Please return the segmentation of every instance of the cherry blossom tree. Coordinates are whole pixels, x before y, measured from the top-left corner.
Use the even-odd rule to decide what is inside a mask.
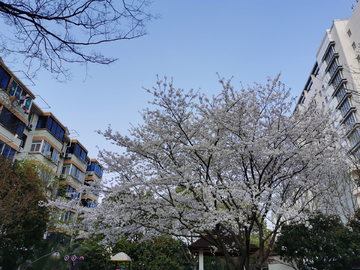
[[[198,92],[175,89],[172,80],[158,80],[156,88],[146,90],[155,98],[142,113],[144,122],[130,129],[130,136],[121,135],[110,128],[101,133],[116,146],[124,147],[127,151],[122,154],[112,151],[101,150],[101,159],[110,171],[118,175],[105,192],[106,196],[102,203],[87,218],[87,222],[99,222],[96,231],[107,234],[110,241],[114,235],[124,234],[128,235],[141,231],[146,235],[167,234],[180,237],[194,236],[207,239],[214,250],[222,251],[229,269],[249,269],[250,239],[253,232],[259,235],[256,269],[260,269],[273,250],[275,239],[283,224],[305,217],[308,209],[315,198],[326,195],[337,174],[337,164],[341,164],[343,155],[340,147],[335,147],[339,139],[337,132],[330,128],[331,116],[311,106],[292,114],[292,100],[289,92],[277,77],[273,79],[269,78],[265,85],[258,84],[236,92],[230,80],[219,79],[222,89],[220,93],[210,99]],[[236,257],[232,256],[233,252],[241,253]]]

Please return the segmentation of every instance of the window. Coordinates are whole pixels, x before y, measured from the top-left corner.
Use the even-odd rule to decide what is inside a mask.
[[[302,97],[301,95],[300,102],[302,105],[305,103],[306,99],[304,95]]]
[[[88,203],[87,207],[90,208],[94,208],[98,205],[92,201],[91,201],[89,202]]]
[[[342,76],[340,71],[339,71],[334,79],[332,85],[333,83],[334,88],[336,88],[340,83],[342,79]]]
[[[70,175],[71,175],[77,179],[77,180],[82,181],[83,176],[83,172],[75,166],[73,165],[71,166]]]
[[[82,198],[81,203],[84,207],[92,208],[95,208],[97,206],[96,203],[89,199],[83,199]]]
[[[52,117],[48,116],[40,116],[36,127],[37,129],[44,128],[48,129],[55,137],[61,141],[62,141],[65,133],[65,131]]]
[[[351,106],[349,100],[350,99],[346,99],[346,100],[342,106],[341,105],[340,110],[343,116],[347,115],[346,114],[349,110]]]
[[[334,53],[334,48],[335,47],[331,46],[328,52],[327,53],[327,54],[325,58],[325,59],[328,65],[330,63],[333,56],[335,52]]]
[[[87,203],[87,207],[90,208],[95,208],[97,206],[96,203],[95,203],[92,201],[88,201]]]
[[[79,196],[79,192],[74,188],[68,185],[67,184],[66,195],[66,196],[72,199],[77,199]]]
[[[72,211],[68,211],[66,212],[61,214],[59,218],[60,220],[65,222],[72,221],[74,219],[75,213],[71,212]]]
[[[350,128],[356,123],[354,114],[352,113],[351,113],[344,123],[344,125],[348,128]]]
[[[22,137],[25,126],[25,124],[21,121],[13,114],[7,109],[3,106],[0,115],[0,123],[11,132],[18,135],[20,137]]]
[[[325,108],[325,102],[323,100],[322,104],[322,108]]]
[[[355,51],[356,47],[356,43],[354,41],[352,44],[352,47]]]
[[[15,98],[21,102],[22,102],[22,105],[25,110],[30,110],[31,105],[32,103],[32,99],[21,87],[16,81],[13,81],[8,92],[10,96],[15,96]]]
[[[51,155],[50,148],[51,150],[51,145],[47,142],[45,141],[44,140],[42,144],[41,153],[42,153],[46,156],[50,156]]]
[[[40,148],[42,143],[42,140],[34,140],[32,143],[30,150],[30,152],[40,152]]]
[[[350,142],[351,147],[352,146],[357,145],[355,144],[359,141],[360,135],[359,131],[356,129],[355,131],[350,134],[348,138]]]
[[[319,94],[321,98],[322,96],[322,91],[320,89]]]
[[[350,28],[347,32],[347,33],[350,38],[352,34]]]
[[[339,103],[341,101],[346,94],[345,86],[343,85],[342,85],[338,92],[336,96]]]
[[[27,137],[24,133],[21,138],[21,141],[19,147],[25,148],[23,147],[25,147],[26,139],[27,141]]]
[[[94,171],[98,176],[102,177],[103,172],[103,168],[97,163],[95,162],[91,162],[91,164],[87,167],[87,171]]]
[[[51,158],[52,162],[57,163],[59,159],[60,154],[57,150],[53,149],[52,152]]]
[[[329,70],[330,76],[333,76],[338,67],[338,62],[336,58],[332,63]]]
[[[74,154],[80,159],[84,162],[86,162],[87,152],[77,143],[71,143],[71,146],[67,148],[67,153],[72,153]]]
[[[3,90],[6,90],[7,88],[11,77],[10,76],[1,66],[0,68],[0,85]]]
[[[11,161],[15,160],[14,159],[15,153],[16,155],[16,150],[12,148],[6,144],[4,142],[0,141],[0,154],[6,158],[7,159]]]
[[[67,164],[63,166],[62,173],[64,175],[69,175],[69,174],[74,178],[81,182],[82,182],[83,178],[83,172],[78,168],[75,165],[71,164]]]
[[[22,95],[23,91],[23,90],[16,81],[13,81],[11,85],[8,94],[9,92],[10,96],[14,96],[19,99]],[[22,96],[25,96],[26,94],[25,92],[25,95]]]
[[[54,181],[56,176],[51,173],[47,171],[42,170],[39,174],[39,178],[41,178],[42,179],[44,183],[48,183],[48,184]]]
[[[305,87],[305,88],[308,92],[309,94],[311,91],[311,89],[313,85],[313,81],[312,83],[311,77],[308,81],[306,86]]]
[[[326,103],[330,102],[329,101],[327,95],[325,98]]]
[[[34,140],[32,143],[30,150],[30,152],[40,152],[51,159],[52,162],[57,163],[59,158],[59,152],[50,145],[47,141],[43,140]]]

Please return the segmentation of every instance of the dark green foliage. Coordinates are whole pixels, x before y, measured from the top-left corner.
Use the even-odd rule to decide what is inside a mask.
[[[111,265],[114,269],[115,264],[110,262],[110,256],[120,252],[124,252],[130,256],[132,260],[131,265],[131,270],[139,270],[139,263],[144,264],[144,270],[183,270],[186,266],[186,262],[184,258],[182,245],[185,243],[168,236],[164,236],[145,241],[140,241],[136,240],[132,241],[128,241],[123,237],[116,245],[112,247],[108,245],[99,245],[100,241],[104,238],[100,235],[95,235],[84,241],[78,251],[79,256],[81,255],[85,257],[85,261],[78,264],[78,269],[89,270],[108,269]],[[117,268],[123,267],[123,264],[119,263]]]
[[[46,230],[49,217],[49,212],[47,208],[39,206],[39,202],[46,201],[46,197],[43,193],[43,184],[34,165],[27,161],[21,161],[13,163],[0,156],[0,246],[0,266],[4,269],[16,269],[18,265],[33,257],[35,251],[41,243],[42,238]]]
[[[135,243],[132,248],[131,254],[134,261],[134,265],[133,270],[138,269],[139,262],[145,265],[145,269],[158,270],[166,270],[170,269],[175,270],[183,270],[185,261],[182,252],[181,246],[183,243],[178,240],[168,236],[163,236],[147,241],[143,242]]]
[[[360,239],[359,232],[360,225],[358,217],[359,213],[355,216],[355,219],[349,222],[348,226],[344,225],[339,217],[334,215],[325,215],[321,213],[317,213],[309,218],[307,224],[301,223],[282,226],[281,234],[277,240],[275,252],[279,255],[286,261],[291,263],[295,263],[300,270],[305,269],[339,270],[350,269],[359,259],[359,249],[358,244]]]
[[[100,245],[101,240],[103,240],[104,236],[99,234],[100,235],[92,235],[88,238],[83,241],[80,246],[77,250],[76,254],[84,256],[85,260],[78,265],[78,269],[107,269],[111,266],[110,257],[118,252],[124,252],[128,254],[132,245],[131,243],[124,238],[119,241],[114,247],[111,245]]]
[[[209,270],[228,270],[228,268],[224,259],[220,257],[214,256],[210,256],[208,257],[204,257],[204,269]]]
[[[65,255],[72,255],[77,253],[73,250],[74,248],[70,241],[70,237],[64,234],[58,233],[51,233],[51,237],[42,241],[40,247],[35,251],[35,255],[32,260],[32,264],[29,266],[33,268],[28,268],[28,270],[32,269],[53,270],[65,270],[69,269],[70,263],[63,260]]]

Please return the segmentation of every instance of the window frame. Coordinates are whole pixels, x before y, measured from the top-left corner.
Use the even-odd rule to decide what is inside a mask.
[[[347,33],[349,38],[350,36],[351,38],[352,33],[350,29],[348,29]]]
[[[14,161],[15,156],[17,152],[17,151],[8,145],[4,142],[0,140],[0,155],[4,156],[4,157],[10,161]]]
[[[1,107],[0,118],[0,122],[5,128],[11,132],[11,133],[16,134],[20,137],[22,137],[25,127],[25,123],[23,123],[20,119],[4,106]]]
[[[56,138],[60,141],[62,142],[65,134],[65,131],[57,121],[50,116],[47,115],[43,116],[45,115],[38,117],[38,121],[36,125],[36,129],[42,129],[42,128],[46,129]]]
[[[10,82],[11,78],[10,74],[2,67],[0,65],[0,86],[5,92]]]
[[[84,174],[78,167],[73,164],[64,164],[62,170],[62,174],[65,175],[70,175],[75,179],[79,181],[81,183],[83,182]]]
[[[52,162],[57,163],[59,160],[60,153],[48,142],[45,140],[33,140],[30,148],[30,152],[39,152],[50,159],[51,159]],[[37,146],[32,146],[35,145]]]

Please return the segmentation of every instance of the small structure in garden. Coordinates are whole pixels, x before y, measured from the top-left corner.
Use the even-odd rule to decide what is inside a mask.
[[[130,270],[131,263],[131,259],[126,253],[122,252],[118,253],[111,257],[110,261],[112,261],[116,263],[117,266],[117,262],[124,262],[125,264],[125,270],[127,269],[126,266],[128,262],[128,269]]]
[[[206,256],[224,256],[222,252],[219,250],[215,250],[212,244],[207,241],[206,238],[210,239],[210,236],[206,235],[204,240],[204,238],[199,239],[190,245],[188,247],[191,253],[196,254],[194,255],[199,255],[199,270],[204,270],[204,264],[203,257]],[[231,245],[232,249],[230,255],[236,257],[242,254],[238,247],[236,243],[235,245],[235,240],[230,236],[228,237],[224,237],[222,238],[225,244],[230,247]],[[258,247],[252,244],[250,244],[250,254],[253,254],[258,251]]]

